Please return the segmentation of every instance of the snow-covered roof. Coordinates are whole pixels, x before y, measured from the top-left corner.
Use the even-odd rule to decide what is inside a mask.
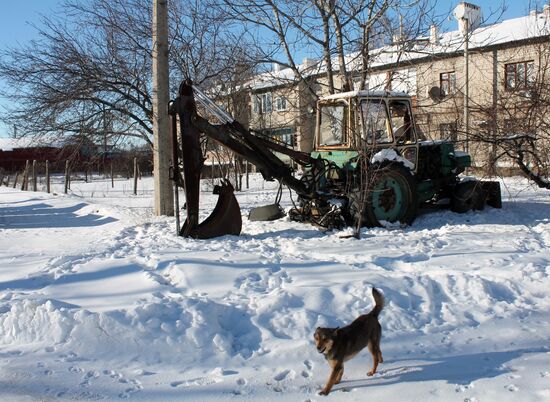
[[[404,92],[394,91],[376,91],[358,90],[354,90],[356,91],[351,91],[343,93],[339,93],[331,95],[325,96],[319,100],[332,100],[345,98],[360,97],[409,97],[409,94]]]
[[[38,138],[29,136],[17,138],[5,137],[0,137],[0,150],[5,151],[10,151],[14,149],[20,148],[39,147],[45,147],[50,146],[55,147],[60,145],[58,140],[53,138],[48,138],[42,137]]]
[[[503,21],[494,25],[481,26],[470,33],[468,45],[469,49],[474,49],[489,46],[542,37],[550,35],[550,18],[543,12]],[[430,42],[429,37],[422,37],[407,43],[408,49],[403,52],[403,45],[389,45],[370,51],[371,67],[380,67],[397,63],[404,63],[435,55],[450,54],[463,51],[465,42],[460,30],[456,30],[438,35],[435,43]],[[283,85],[295,81],[295,75],[291,68],[286,68],[276,71],[268,72],[256,75],[246,84],[253,90],[260,90]],[[325,63],[321,62],[314,64],[310,62],[298,66],[298,70],[306,76],[326,73]],[[359,68],[361,61],[361,56],[359,51],[346,56],[346,63],[351,70]],[[337,69],[338,63],[335,59],[333,66]]]

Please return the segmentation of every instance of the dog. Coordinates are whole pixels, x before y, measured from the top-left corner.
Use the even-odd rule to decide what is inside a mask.
[[[355,356],[363,349],[367,346],[373,358],[373,368],[366,374],[369,376],[375,375],[378,364],[383,362],[382,353],[380,349],[381,333],[381,326],[378,320],[379,315],[384,306],[385,301],[383,296],[378,290],[373,287],[372,294],[375,301],[375,306],[368,314],[364,314],[360,316],[347,326],[340,328],[324,328],[318,327],[314,334],[315,343],[318,352],[323,354],[332,370],[325,386],[319,394],[322,395],[328,395],[334,385],[340,383],[344,370],[344,362],[349,360]]]

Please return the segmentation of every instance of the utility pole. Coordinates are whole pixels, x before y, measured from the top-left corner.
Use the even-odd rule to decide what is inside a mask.
[[[468,152],[469,144],[469,133],[470,129],[469,112],[469,45],[470,31],[473,31],[480,26],[481,20],[481,11],[479,7],[473,4],[465,2],[461,2],[454,9],[453,13],[459,24],[459,28],[464,40],[464,80],[463,123],[465,138],[465,143],[464,150]]]
[[[465,79],[464,100],[464,118],[465,140],[465,151],[468,152],[469,150],[469,18],[464,18],[465,31],[464,40],[465,38],[464,49],[464,75]]]
[[[168,44],[168,19],[167,6],[168,0],[153,0],[153,63],[152,67],[153,79],[153,117],[154,147],[153,151],[154,161],[154,184],[155,214],[173,216],[174,210],[172,183],[169,177],[169,170],[171,154],[171,142],[169,132],[169,118],[168,113],[169,91]]]

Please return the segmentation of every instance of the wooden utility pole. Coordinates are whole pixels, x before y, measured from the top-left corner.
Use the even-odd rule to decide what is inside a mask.
[[[46,160],[45,171],[46,169],[45,175],[46,173],[46,189],[47,193],[50,193],[50,177],[49,162],[50,161]]]
[[[69,161],[67,159],[65,166],[65,176],[64,189],[64,193],[66,194],[68,193],[70,177]]]
[[[27,160],[26,163],[24,172],[23,177],[22,185],[21,186],[21,190],[24,191],[28,190],[28,183],[29,165],[29,160]]]
[[[174,208],[172,182],[169,177],[169,170],[171,154],[171,145],[169,127],[168,105],[169,97],[168,39],[168,25],[167,0],[153,0],[153,63],[152,67],[153,77],[153,119],[154,141],[154,181],[155,215],[174,215]]]
[[[465,29],[464,42],[464,107],[464,120],[465,140],[465,144],[464,149],[467,153],[469,150],[469,20],[466,18],[464,18]]]
[[[138,168],[137,157],[134,157],[133,163],[134,165],[134,181],[133,194],[136,195],[137,195],[137,191],[138,173]]]
[[[36,192],[37,190],[37,176],[36,167],[37,161],[35,160],[33,160],[32,167],[32,173],[33,187],[33,191]]]

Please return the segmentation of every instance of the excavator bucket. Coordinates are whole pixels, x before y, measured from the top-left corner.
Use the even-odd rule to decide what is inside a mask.
[[[207,239],[227,235],[239,235],[242,227],[242,219],[238,202],[234,194],[234,189],[229,181],[223,180],[221,184],[214,187],[213,193],[219,195],[217,203],[213,211],[209,217],[201,223],[193,227],[189,224],[190,220],[186,220],[181,230],[180,235],[199,239]]]
[[[200,132],[193,123],[193,119],[196,114],[196,107],[193,94],[192,83],[186,80],[180,85],[179,96],[170,105],[170,113],[172,117],[172,132],[174,149],[177,145],[177,117],[179,117],[180,132],[182,148],[183,176],[178,172],[179,166],[177,152],[174,152],[174,174],[177,192],[177,185],[185,187],[187,218],[184,224],[178,232],[180,236],[205,239],[226,235],[239,235],[242,227],[242,220],[239,205],[234,194],[234,188],[227,180],[223,180],[219,186],[215,186],[214,193],[219,195],[218,201],[211,215],[203,222],[199,224],[198,219],[200,187],[200,179],[203,162],[203,158],[200,143]]]

